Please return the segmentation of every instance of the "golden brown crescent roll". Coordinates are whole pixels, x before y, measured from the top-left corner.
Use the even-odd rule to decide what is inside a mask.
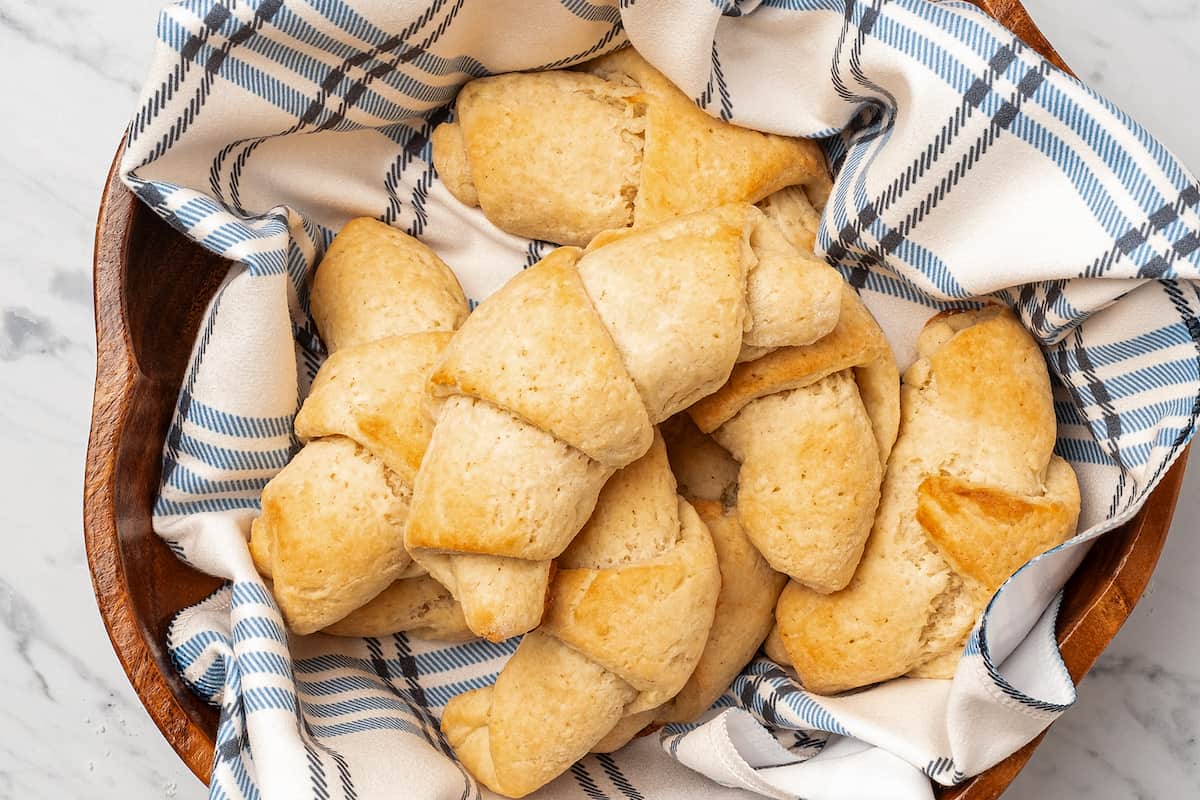
[[[900,434],[890,460],[876,521],[859,568],[846,589],[825,596],[793,582],[785,588],[776,610],[781,643],[807,690],[831,694],[902,675],[951,678],[961,650],[981,610],[1003,581],[1029,559],[1073,535],[1081,500],[1073,469],[1053,452],[1057,432],[1049,379],[1040,349],[1009,311],[993,306],[982,310],[939,315],[927,324],[918,341],[919,359],[904,373]]]
[[[493,686],[473,690],[452,699],[445,708],[440,727],[460,762],[489,789],[508,797],[522,797],[559,776],[619,725],[640,729],[651,711],[679,692],[697,664],[712,621],[721,579],[708,531],[689,503],[678,497],[661,437],[655,437],[647,454],[613,476],[602,491],[592,518],[559,559],[542,626],[526,635]]]
[[[711,534],[721,577],[713,623],[698,662],[689,679],[676,696],[658,708],[625,715],[611,731],[592,748],[592,752],[613,752],[640,734],[669,723],[690,722],[712,706],[752,658],[773,625],[775,604],[788,577],[772,570],[745,535],[737,518],[736,503],[738,466],[729,453],[697,429],[686,414],[676,415],[662,425],[661,430],[679,493],[692,503]]]
[[[773,570],[745,535],[736,512],[738,463],[722,448],[698,430],[684,413],[663,425],[670,461],[682,494],[692,502],[712,537],[722,578],[713,624],[698,664],[683,689],[654,715],[656,723],[690,722],[709,708],[727,689],[744,666],[751,661],[773,625],[775,604],[788,578]]]
[[[655,722],[660,724],[690,722],[705,712],[727,689],[740,672],[754,657],[773,626],[775,604],[787,580],[786,576],[773,570],[744,534],[735,509],[723,508],[719,501],[697,500],[694,507],[708,527],[715,547],[722,578],[722,584],[713,624],[699,662],[683,689],[655,715]]]
[[[430,389],[442,402],[433,435],[416,479],[406,535],[408,550],[462,603],[468,624],[478,634],[496,641],[531,630],[541,618],[550,565],[589,517],[600,489],[611,473],[640,457],[651,442],[653,426],[724,384],[746,340],[769,347],[817,341],[836,323],[836,289],[842,279],[826,265],[798,255],[756,207],[732,204],[647,227],[601,235],[586,251],[562,247],[517,276],[481,304],[447,346],[430,377]],[[797,312],[789,316],[769,313],[782,306],[781,293]],[[779,287],[778,294],[759,289],[764,275]]]
[[[403,536],[413,480],[433,427],[422,410],[427,374],[452,332],[468,315],[467,303],[452,271],[420,242],[378,221],[363,218],[350,221],[331,244],[316,273],[311,299],[313,316],[331,352],[317,374],[294,423],[297,436],[308,444],[263,490],[262,515],[253,522],[250,546],[258,570],[272,581],[272,589],[288,627],[300,635],[315,632],[342,620],[386,590],[393,582],[423,574],[404,548]],[[346,622],[337,632],[376,636],[414,628],[462,638],[466,626],[454,626],[454,610],[432,601],[433,581],[425,578],[419,585],[394,587],[375,607]]]
[[[709,116],[630,47],[581,65],[577,70],[504,74],[467,82],[457,97],[457,121],[440,125],[432,135],[433,161],[446,188],[465,205],[479,206],[490,221],[507,232],[561,244],[583,246],[601,231],[643,225],[732,202],[756,202],[782,187],[811,183],[814,197],[824,199],[830,184],[824,158],[815,142],[744,129]]]
[[[849,285],[839,280],[836,288],[839,316],[832,332],[812,344],[752,353],[757,358],[737,365],[725,387],[698,402],[689,412],[702,431],[708,432],[740,462],[738,516],[747,536],[775,569],[816,590],[827,592],[845,587],[857,565],[873,521],[885,465],[897,432],[899,417],[899,377],[892,352],[877,323]],[[801,252],[810,247],[819,218],[804,194],[786,188],[759,204],[783,237]]]

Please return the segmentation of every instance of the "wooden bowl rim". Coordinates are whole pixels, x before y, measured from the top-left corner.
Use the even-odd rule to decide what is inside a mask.
[[[138,366],[126,320],[123,286],[124,268],[129,256],[133,214],[138,199],[120,181],[118,169],[125,145],[122,139],[108,173],[97,220],[94,250],[94,296],[97,345],[96,381],[84,479],[84,541],[98,607],[116,654],[146,711],[183,761],[201,781],[207,784],[213,760],[214,738],[190,719],[168,677],[160,670],[142,627],[131,595],[117,528],[115,496],[116,492],[118,444],[129,419],[128,402],[139,380],[147,380]]]
[[[193,722],[155,660],[132,603],[115,518],[116,445],[126,424],[124,403],[141,376],[125,321],[122,279],[130,248],[134,195],[121,183],[117,169],[124,148],[121,142],[107,177],[97,220],[94,253],[94,291],[97,346],[96,384],[85,474],[84,499],[84,534],[86,551],[100,612],[116,653],[144,707],[182,760],[201,781],[207,784],[213,761],[214,738]],[[1077,684],[1126,619],[1143,592],[1165,541],[1181,486],[1187,458],[1186,450],[1164,477],[1139,513],[1123,527],[1130,542],[1104,586],[1075,623],[1059,630],[1059,645],[1072,678]],[[938,790],[941,800],[984,800],[997,797],[1015,778],[1045,733],[1001,763],[956,787]],[[1071,72],[1018,0],[971,0],[1062,70]]]

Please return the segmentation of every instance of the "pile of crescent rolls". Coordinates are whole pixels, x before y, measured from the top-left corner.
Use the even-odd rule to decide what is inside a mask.
[[[462,693],[446,705],[441,730],[462,764],[487,787],[514,799],[537,790],[587,753],[613,751],[647,728],[693,720],[709,708],[762,646],[810,691],[828,695],[904,675],[949,679],[976,618],[994,591],[1025,561],[1073,535],[1080,503],[1074,472],[1053,450],[1057,434],[1049,378],[1039,348],[1010,312],[994,305],[932,317],[901,380],[889,343],[851,286],[813,252],[815,230],[832,183],[814,142],[739,128],[708,116],[632,50],[628,48],[567,71],[501,75],[470,81],[458,95],[455,119],[433,131],[433,159],[445,188],[506,232],[562,244],[469,312],[453,271],[419,241],[372,219],[354,219],[338,234],[314,274],[312,315],[329,353],[294,421],[303,449],[267,486],[249,540],[253,557],[292,632],[370,637],[398,633],[443,640],[524,638],[493,685]]]

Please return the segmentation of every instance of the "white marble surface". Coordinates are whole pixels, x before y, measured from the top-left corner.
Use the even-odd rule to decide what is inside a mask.
[[[0,526],[5,542],[0,576],[0,798],[123,797],[204,797],[204,789],[176,758],[140,706],[109,646],[93,600],[81,539],[81,481],[90,407],[94,351],[90,278],[93,223],[103,178],[147,66],[159,0],[95,3],[90,0],[0,0],[0,94],[4,111],[0,134],[0,169],[6,190],[0,194],[0,474]],[[1166,552],[1145,599],[1081,688],[1079,704],[1058,723],[1007,796],[1016,799],[1087,797],[1091,800],[1200,796],[1200,637],[1195,610],[1200,604],[1200,464],[1189,475]],[[1141,120],[1195,169],[1200,169],[1200,113],[1195,102],[1195,78],[1200,68],[1200,0],[1027,0],[1026,4],[1060,51],[1079,73]]]

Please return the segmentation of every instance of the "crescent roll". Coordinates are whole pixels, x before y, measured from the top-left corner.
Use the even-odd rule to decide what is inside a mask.
[[[875,515],[884,468],[896,435],[899,416],[899,378],[892,352],[877,323],[852,288],[839,278],[835,288],[838,321],[829,334],[808,345],[745,352],[726,385],[688,410],[700,430],[710,434],[740,462],[738,516],[745,533],[773,568],[818,591],[830,592],[845,587],[858,563]],[[820,217],[807,197],[794,187],[776,192],[759,204],[783,239],[796,250],[815,260],[811,251]],[[780,317],[789,313],[787,303],[778,304]]]
[[[616,728],[639,730],[653,710],[679,693],[696,666],[712,623],[721,579],[710,535],[691,505],[677,495],[661,437],[655,437],[647,454],[615,474],[602,491],[590,521],[560,558],[541,627],[526,635],[494,685],[459,694],[446,705],[440,726],[460,762],[487,788],[511,798],[522,797],[559,776]]]
[[[467,303],[452,271],[420,242],[380,222],[364,218],[350,221],[334,240],[316,272],[311,299],[313,315],[330,352],[296,418],[294,430],[305,446],[263,490],[262,514],[252,524],[250,547],[258,571],[271,580],[274,594],[289,629],[300,635],[325,629],[349,635],[376,635],[417,629],[461,639],[466,628],[448,596],[435,603],[436,582],[418,577],[425,571],[411,559],[403,543],[413,480],[433,428],[422,409],[428,372],[453,331],[468,315]],[[352,620],[346,618],[383,593],[387,596]]]
[[[613,472],[639,458],[651,444],[653,426],[724,384],[747,341],[771,347],[817,341],[836,324],[839,278],[829,267],[799,255],[757,208],[747,205],[729,205],[642,228],[600,235],[586,251],[562,247],[518,275],[478,307],[443,352],[430,376],[430,390],[440,404],[436,425],[416,480],[406,533],[407,548],[462,604],[470,628],[481,636],[497,641],[533,629],[541,618],[550,565],[589,518],[600,489]],[[770,313],[784,301],[759,285],[764,279],[776,283],[800,312],[789,316]]]
[[[1057,433],[1049,379],[1040,349],[1011,313],[996,306],[981,310],[939,315],[927,324],[918,341],[919,359],[904,373],[900,433],[891,457],[875,522],[862,562],[846,589],[824,595],[793,581],[785,588],[776,611],[779,637],[770,650],[778,657],[782,648],[807,690],[827,695],[906,674],[934,678],[951,678],[966,640],[984,606],[1007,577],[1032,557],[1068,539],[1075,529],[1081,499],[1071,465],[1053,453]]]
[[[747,537],[739,521],[737,510],[737,462],[710,438],[700,433],[685,414],[680,414],[663,427],[672,469],[679,483],[679,491],[692,502],[712,537],[722,580],[712,626],[700,658],[685,687],[656,713],[654,721],[660,724],[690,722],[710,708],[754,656],[773,626],[775,604],[788,578],[772,569]]]
[[[829,180],[823,155],[815,142],[741,128],[708,115],[630,47],[567,71],[504,74],[472,80],[458,92],[456,121],[439,125],[432,135],[433,162],[446,188],[465,205],[478,206],[498,228],[520,236],[582,247],[601,231],[644,225],[733,202],[755,203],[783,186],[810,184],[817,199],[827,195]]]
[[[896,435],[899,415],[899,377],[892,353],[878,326],[850,286],[842,283],[839,294],[840,314],[832,332],[809,346],[781,348],[756,360],[737,365],[726,385],[688,410],[700,429],[709,433],[740,462],[738,512],[744,531],[773,568],[818,591],[829,592],[845,587],[856,568],[875,516],[883,471]]]

